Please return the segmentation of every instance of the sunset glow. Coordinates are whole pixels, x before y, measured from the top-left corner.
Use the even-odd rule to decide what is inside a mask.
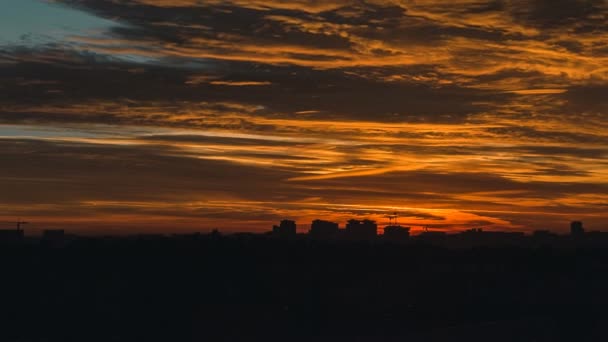
[[[343,223],[350,218],[371,218],[385,226],[387,213],[398,212],[400,225],[411,226],[414,234],[426,227],[449,232],[478,226],[488,230],[531,231],[535,229],[568,230],[570,221],[581,220],[591,229],[605,230],[608,216],[608,2],[579,0],[505,1],[473,0],[264,1],[128,0],[88,0],[18,1],[12,11],[0,14],[0,221],[12,222],[20,217],[32,221],[31,229],[64,228],[90,234],[147,232],[226,231],[265,231],[282,218],[295,219],[303,232],[313,219],[321,218]],[[51,9],[55,15],[32,26],[32,17]]]

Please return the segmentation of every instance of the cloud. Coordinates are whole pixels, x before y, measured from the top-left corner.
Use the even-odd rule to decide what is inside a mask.
[[[123,106],[118,99],[133,101],[152,101],[170,106],[188,108],[202,102],[209,103],[235,102],[250,108],[264,108],[263,112],[286,116],[316,108],[312,116],[377,121],[436,121],[440,122],[461,121],[473,114],[487,110],[505,101],[510,95],[484,90],[479,90],[449,85],[437,86],[404,82],[384,82],[348,74],[341,71],[327,71],[309,70],[291,67],[269,67],[264,70],[251,69],[249,64],[231,64],[229,68],[215,68],[210,74],[213,80],[201,82],[201,75],[191,76],[188,71],[166,67],[142,67],[132,63],[98,61],[81,54],[60,51],[53,53],[64,57],[68,65],[42,63],[37,61],[20,63],[18,68],[9,67],[12,77],[4,79],[10,101],[21,104],[33,97],[40,102],[71,105],[75,98],[81,103],[92,100],[115,101],[117,106]],[[21,87],[8,87],[16,79],[20,80]],[[30,79],[35,79],[38,83],[23,83]],[[357,73],[367,73],[366,69],[358,69]],[[217,77],[224,72],[230,72],[228,76]],[[34,55],[37,51],[28,51],[27,55]]]
[[[569,90],[566,89],[522,89],[518,90],[514,90],[510,91],[507,92],[514,93],[520,95],[535,95],[556,94],[560,94],[565,92]]]
[[[608,82],[608,43],[604,40],[608,10],[605,1],[433,0],[308,1],[64,0],[54,2],[115,24],[98,31],[77,30],[60,39],[0,43],[0,156],[7,166],[0,170],[0,183],[6,190],[0,199],[10,213],[25,215],[31,206],[50,222],[69,222],[64,216],[78,211],[89,224],[104,215],[126,217],[141,226],[184,218],[181,227],[220,223],[238,231],[237,221],[260,230],[270,221],[292,216],[306,222],[321,217],[342,221],[355,214],[382,220],[383,212],[399,210],[414,227],[433,224],[444,229],[460,229],[483,223],[498,229],[518,229],[543,223],[559,229],[559,220],[575,219],[577,214],[596,223],[605,206],[608,127],[605,96]]]

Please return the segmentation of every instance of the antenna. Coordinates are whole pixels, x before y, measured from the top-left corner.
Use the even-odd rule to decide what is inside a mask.
[[[389,225],[397,225],[397,216],[398,218],[397,212],[394,212],[393,215],[386,215],[385,217],[389,218]],[[393,222],[394,219],[394,224]]]

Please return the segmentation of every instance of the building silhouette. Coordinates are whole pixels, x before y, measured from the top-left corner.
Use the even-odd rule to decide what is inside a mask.
[[[64,245],[66,241],[65,231],[62,229],[48,229],[43,231],[41,241],[44,245],[54,247],[60,247]]]
[[[383,237],[387,240],[396,241],[401,241],[409,239],[410,233],[410,227],[405,227],[398,225],[389,225],[384,228],[384,233]]]
[[[309,233],[310,237],[321,239],[336,238],[339,233],[339,227],[338,223],[317,219],[312,222],[311,227]]]
[[[375,221],[371,220],[362,220],[350,219],[347,224],[345,231],[346,237],[353,239],[361,240],[374,239],[377,235],[377,225]]]
[[[536,230],[531,234],[536,238],[543,238],[550,237],[556,235],[549,230]]]
[[[579,221],[572,221],[570,227],[570,231],[572,236],[580,236],[584,235],[584,233],[583,222]]]
[[[24,231],[21,229],[4,229],[0,230],[0,243],[13,243],[22,241],[24,238]]]
[[[279,236],[282,237],[288,237],[295,236],[296,234],[296,222],[292,220],[282,220],[279,226],[273,226],[273,232],[272,230],[273,235]]]
[[[508,244],[513,245],[521,243],[525,238],[524,232],[510,231],[485,231],[481,228],[473,228],[464,231],[458,234],[458,240],[461,244],[468,245],[499,245]]]
[[[418,239],[422,241],[432,242],[437,241],[441,241],[445,240],[448,236],[446,232],[442,231],[430,231],[426,230],[421,233],[417,236]]]
[[[473,229],[468,229],[460,233],[460,234],[465,235],[471,236],[472,235],[479,235],[483,233],[483,229],[481,228],[471,228]]]
[[[553,239],[559,236],[556,233],[552,232],[549,230],[535,230],[532,234],[533,238],[534,238],[538,240]]]
[[[65,231],[62,229],[48,229],[43,231],[42,238],[48,240],[52,240],[63,239],[65,236]]]

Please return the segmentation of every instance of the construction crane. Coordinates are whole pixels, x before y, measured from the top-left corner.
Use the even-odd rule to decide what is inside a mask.
[[[15,221],[17,228],[17,230],[22,230],[21,227],[21,225],[30,223],[28,222],[22,221],[19,219],[16,223]]]

